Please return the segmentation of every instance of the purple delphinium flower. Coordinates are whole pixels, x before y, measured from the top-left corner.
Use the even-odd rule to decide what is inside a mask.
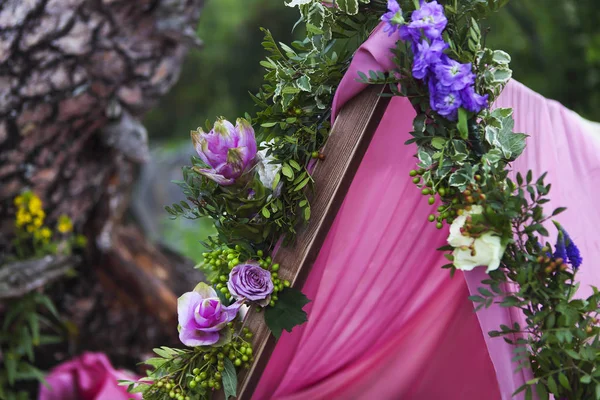
[[[579,250],[564,228],[563,227],[562,232],[564,234],[564,238],[566,246],[566,252],[568,261],[573,267],[573,268],[577,269],[581,266],[582,262],[582,258]]]
[[[405,34],[409,34],[414,40],[418,40],[421,36],[421,29],[427,38],[433,40],[441,38],[441,35],[447,24],[447,19],[445,16],[443,6],[434,1],[429,3],[422,1],[420,8],[412,13],[411,22],[407,27]]]
[[[466,64],[462,64],[452,59],[445,55],[441,56],[441,62],[435,65],[434,70],[437,78],[442,85],[448,87],[452,90],[459,91],[473,84],[475,80],[475,76],[472,71],[472,66],[470,63]]]
[[[383,30],[388,33],[388,36],[390,36],[397,31],[399,27],[405,23],[402,13],[401,7],[396,0],[388,0],[388,12],[381,17],[381,21],[386,23]]]
[[[415,54],[413,65],[413,76],[418,79],[424,79],[430,71],[432,66],[439,61],[445,49],[448,48],[448,44],[441,40],[435,40],[430,44],[427,40],[423,40],[417,44]]]
[[[471,85],[461,90],[460,94],[463,105],[464,108],[471,112],[478,113],[484,108],[488,106],[488,95],[480,95],[475,92],[474,86]]]
[[[442,85],[433,78],[431,78],[429,83],[430,95],[430,104],[432,109],[448,119],[453,121],[457,119],[458,109],[462,104],[461,98],[459,92],[452,90],[448,87]]]
[[[557,241],[555,245],[555,251],[553,256],[555,260],[556,259],[560,258],[563,259],[566,263],[567,259],[567,256],[564,233],[560,230],[557,237]]]

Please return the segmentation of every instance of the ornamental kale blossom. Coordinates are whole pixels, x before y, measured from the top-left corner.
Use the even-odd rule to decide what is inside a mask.
[[[199,156],[210,168],[195,168],[196,171],[222,185],[231,185],[245,172],[254,166],[257,150],[257,146],[253,129],[249,122],[242,118],[238,118],[235,128],[229,121],[222,119],[216,121],[212,130],[206,134],[201,128],[191,132],[192,141]]]
[[[387,6],[389,11],[381,17],[381,21],[385,22],[384,31],[388,33],[388,36],[390,36],[397,31],[400,26],[404,25],[405,22],[403,17],[401,8],[396,0],[388,0]]]
[[[434,1],[428,3],[421,1],[420,8],[413,12],[411,18],[411,22],[407,25],[401,28],[400,33],[402,39],[417,42],[421,39],[422,35],[431,40],[439,39],[448,22],[445,16],[443,6]]]

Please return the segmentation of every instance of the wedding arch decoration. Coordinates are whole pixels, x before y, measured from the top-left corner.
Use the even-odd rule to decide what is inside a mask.
[[[556,233],[551,234],[545,226],[565,209],[545,210],[551,186],[530,171],[510,180],[511,164],[525,150],[527,134],[513,132],[512,109],[491,106],[512,75],[508,53],[487,48],[480,24],[488,13],[499,10],[508,0],[388,0],[339,0],[335,1],[293,0],[286,5],[299,8],[307,37],[289,46],[276,42],[267,30],[263,44],[268,56],[260,63],[266,70],[265,83],[253,97],[259,111],[231,123],[223,118],[191,132],[192,142],[198,154],[183,170],[183,180],[178,183],[188,200],[165,208],[174,217],[196,218],[211,217],[219,234],[209,239],[201,268],[210,280],[178,298],[179,336],[186,349],[158,348],[156,357],[145,361],[151,368],[147,377],[137,382],[124,382],[131,392],[142,392],[145,399],[206,399],[222,388],[226,398],[237,396],[238,372],[253,363],[253,333],[241,324],[247,306],[260,311],[275,338],[308,320],[302,308],[310,300],[279,275],[281,266],[272,260],[278,247],[293,244],[299,224],[311,222],[310,190],[316,190],[311,175],[312,167],[326,157],[320,151],[329,136],[332,97],[356,49],[381,20],[385,31],[398,40],[390,53],[396,68],[391,71],[361,71],[355,79],[367,84],[386,86],[389,92],[382,95],[407,97],[416,111],[411,139],[405,144],[416,147],[417,165],[408,173],[433,210],[427,219],[438,229],[449,227],[448,245],[437,250],[446,252],[449,273],[486,266],[489,276],[471,299],[478,310],[496,303],[521,310],[527,325],[502,326],[488,334],[514,344],[515,362],[533,372],[533,378],[515,392],[541,398],[600,399],[599,343],[597,320],[599,291],[586,299],[575,299],[577,270],[582,266],[582,256],[565,228],[555,221]]]

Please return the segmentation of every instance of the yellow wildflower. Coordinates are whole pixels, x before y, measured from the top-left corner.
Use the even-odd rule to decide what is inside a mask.
[[[14,200],[14,202],[15,206],[19,207],[22,206],[23,202],[23,196],[19,195]]]
[[[29,209],[32,214],[36,214],[41,211],[42,211],[42,203],[40,199],[40,198],[35,195],[33,195],[30,200],[29,203]]]
[[[66,215],[61,215],[58,220],[57,230],[61,233],[65,234],[71,232],[73,229],[73,225],[71,219]]]
[[[41,227],[43,224],[43,219],[41,218],[35,218],[33,221],[33,225],[37,228]]]
[[[27,232],[29,233],[33,233],[36,229],[33,225],[28,225],[26,229]]]
[[[50,239],[52,235],[52,231],[47,227],[45,227],[40,230],[40,234],[43,239]]]

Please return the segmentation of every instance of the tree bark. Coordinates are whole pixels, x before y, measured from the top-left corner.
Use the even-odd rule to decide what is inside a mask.
[[[190,262],[150,244],[135,226],[123,227],[123,216],[128,207],[131,188],[136,176],[136,165],[148,157],[146,132],[139,119],[177,81],[182,62],[189,48],[200,44],[194,34],[204,0],[2,0],[0,4],[0,269],[9,254],[15,211],[12,201],[23,189],[31,189],[42,199],[49,224],[53,225],[60,214],[72,217],[76,231],[86,233],[89,243],[84,262],[80,266],[77,278],[58,283],[50,290],[60,307],[79,328],[80,349],[100,349],[114,355],[127,352],[129,362],[133,354],[176,338],[176,297],[200,277]]]

